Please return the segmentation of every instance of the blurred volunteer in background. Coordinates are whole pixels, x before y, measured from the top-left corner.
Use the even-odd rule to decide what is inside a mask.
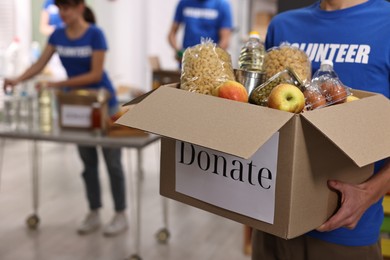
[[[54,53],[58,53],[62,63],[67,73],[68,78],[64,80],[47,82],[47,86],[53,88],[65,87],[70,88],[98,89],[103,87],[110,93],[109,106],[109,114],[114,115],[118,109],[118,103],[112,83],[103,68],[107,44],[102,30],[93,24],[95,19],[90,9],[85,6],[84,0],[54,0],[65,26],[56,28],[49,38],[48,43],[38,61],[29,68],[21,75],[14,79],[6,79],[3,87],[14,86],[23,81],[31,78],[41,72]],[[115,209],[113,220],[104,228],[104,234],[109,236],[118,234],[126,229],[128,225],[125,213],[126,206],[125,183],[121,160],[121,150],[117,148],[102,148],[103,154],[109,175],[111,188]],[[86,189],[86,193],[89,204],[90,211],[78,230],[79,234],[86,234],[96,230],[100,227],[99,208],[102,206],[100,184],[98,176],[98,155],[96,147],[78,146],[79,154],[84,165],[83,177]]]
[[[333,61],[335,70],[343,83],[348,86],[357,89],[380,93],[389,98],[390,92],[390,18],[390,3],[384,0],[322,0],[302,9],[292,10],[278,15],[272,20],[267,32],[266,43],[266,48],[277,46],[286,41],[306,52],[312,61],[312,68],[314,72],[319,68],[321,60],[328,59]],[[335,180],[329,180],[328,184],[330,188],[341,194],[341,207],[332,217],[317,229],[299,237],[289,240],[285,240],[263,232],[255,230],[252,243],[253,251],[252,260],[280,259],[291,260],[309,260],[382,259],[380,244],[380,229],[384,215],[382,204],[382,198],[390,189],[390,163],[388,158],[376,163],[372,177],[363,183],[355,185]]]
[[[40,22],[40,31],[43,35],[47,35],[47,36],[54,32],[54,30],[58,27],[63,25],[63,22],[59,14],[59,11],[57,6],[55,5],[54,0],[46,0],[41,11]]]
[[[180,60],[183,51],[188,47],[201,43],[201,38],[210,38],[223,49],[227,49],[229,45],[233,23],[230,3],[226,0],[180,0],[176,8],[173,22],[168,35],[168,39],[170,46],[174,49],[177,59]],[[176,39],[180,26],[184,26],[184,37],[181,45],[178,44]]]
[[[45,0],[41,11],[39,29],[41,33],[45,36],[49,36],[53,33],[55,29],[59,27],[64,26],[64,24],[59,14],[59,8],[55,5],[54,0]],[[47,64],[45,72],[51,76],[55,78],[61,79],[66,78],[66,73],[62,65],[57,53],[55,53]]]

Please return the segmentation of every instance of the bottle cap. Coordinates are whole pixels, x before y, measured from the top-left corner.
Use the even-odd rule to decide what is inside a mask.
[[[321,66],[324,65],[329,65],[333,67],[333,62],[330,60],[324,60],[321,62]]]
[[[249,38],[253,38],[260,39],[260,34],[256,31],[251,31],[249,34]]]

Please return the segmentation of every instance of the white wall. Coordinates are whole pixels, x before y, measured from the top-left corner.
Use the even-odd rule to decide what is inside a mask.
[[[144,9],[147,1],[143,0],[117,0],[115,1],[94,1],[94,8],[97,18],[97,23],[104,31],[108,42],[109,48],[106,63],[106,67],[112,79],[116,85],[123,83],[133,85],[141,88],[145,87],[146,76],[145,59],[147,46],[144,44],[146,36],[146,27],[145,22],[146,18]]]
[[[30,13],[31,7],[29,1],[21,0],[14,0],[15,6],[15,17],[17,17],[16,28],[15,36],[19,38],[21,46],[20,61],[19,65],[17,69],[16,74],[23,72],[30,64],[30,57],[31,29],[32,31],[31,24],[31,11]]]
[[[173,20],[175,10],[178,0],[148,0],[148,17],[149,15],[148,32],[150,41],[148,43],[148,54],[160,57],[161,66],[166,69],[177,69],[177,62],[174,57],[175,53],[174,52],[168,43],[167,36]],[[178,38],[179,40],[183,32],[179,32]]]

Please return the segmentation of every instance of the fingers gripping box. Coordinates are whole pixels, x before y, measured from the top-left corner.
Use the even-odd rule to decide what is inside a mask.
[[[146,95],[131,102],[131,109],[116,122],[163,136],[161,143],[160,192],[164,196],[253,227],[286,239],[293,238],[316,228],[326,221],[337,209],[339,202],[339,196],[328,188],[326,180],[335,179],[351,183],[359,183],[364,181],[372,174],[374,162],[390,156],[390,141],[388,137],[390,122],[382,119],[390,117],[390,101],[383,96],[367,92],[354,92],[360,100],[296,114],[185,91],[178,89],[176,84],[162,87]]]

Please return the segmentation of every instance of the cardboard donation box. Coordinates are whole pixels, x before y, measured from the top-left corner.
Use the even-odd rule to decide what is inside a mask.
[[[108,107],[109,92],[102,90],[98,91],[92,90],[71,90],[73,91],[63,92],[62,91],[57,94],[59,113],[59,119],[60,127],[64,129],[92,130],[92,117],[93,103],[98,102],[100,103],[101,123],[101,127],[104,131],[106,126],[105,121],[108,117]]]
[[[117,124],[115,122],[118,118],[128,111],[128,107],[124,106],[122,106],[117,113],[110,118],[107,123],[106,135],[112,137],[124,137],[147,136],[148,134],[147,132],[137,129]]]
[[[384,96],[366,92],[354,92],[360,100],[332,106],[299,114],[294,114],[273,109],[180,90],[177,85],[161,86],[161,87],[146,95],[131,102],[131,109],[119,119],[117,123],[151,132],[163,136],[161,146],[161,169],[160,192],[164,196],[250,226],[286,239],[293,238],[316,228],[326,221],[337,209],[339,201],[338,195],[327,187],[327,180],[335,179],[351,183],[359,183],[364,181],[372,174],[374,162],[390,156],[390,141],[388,137],[390,126],[390,103]]]

